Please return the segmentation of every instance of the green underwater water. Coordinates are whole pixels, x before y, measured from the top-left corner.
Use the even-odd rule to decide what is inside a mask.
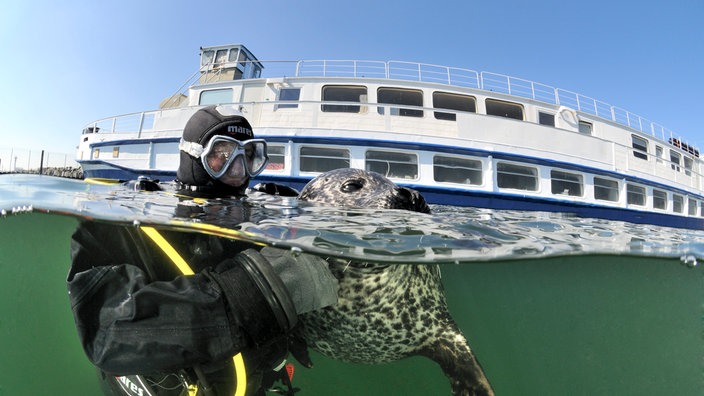
[[[585,254],[559,257],[498,260],[442,265],[443,282],[450,310],[468,339],[498,395],[704,395],[704,275],[702,265],[685,265],[678,258]],[[65,287],[65,277],[69,267],[69,240],[78,220],[71,216],[33,212],[6,216],[0,219],[0,395],[100,395],[94,370],[83,354],[74,328]],[[314,369],[297,368],[293,383],[303,390],[298,395],[450,395],[449,384],[439,368],[427,359],[415,357],[390,364],[374,366],[340,363],[313,352]]]

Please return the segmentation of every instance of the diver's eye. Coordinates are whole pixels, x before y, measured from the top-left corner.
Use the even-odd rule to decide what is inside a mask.
[[[349,193],[355,192],[363,188],[364,184],[364,180],[355,179],[351,179],[353,180],[347,180],[340,188],[342,192]]]

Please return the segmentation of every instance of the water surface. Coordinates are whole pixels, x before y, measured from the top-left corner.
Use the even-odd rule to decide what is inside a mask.
[[[300,204],[296,200],[254,195],[245,202],[233,200],[197,202],[167,193],[137,193],[115,186],[90,185],[83,182],[42,176],[0,175],[0,349],[0,394],[99,394],[94,372],[79,347],[66,295],[65,276],[69,267],[69,239],[78,222],[88,219],[186,230],[196,226],[201,231],[329,256],[402,265],[441,264],[444,286],[450,309],[476,353],[498,395],[614,394],[618,395],[703,394],[704,280],[700,259],[704,258],[704,232],[581,218],[565,214],[483,210],[470,208],[433,206],[432,216],[402,211],[330,208]],[[315,368],[309,370],[298,366],[294,380],[303,395],[412,395],[449,394],[449,385],[437,365],[419,356],[387,365],[370,366],[340,363],[314,353]]]

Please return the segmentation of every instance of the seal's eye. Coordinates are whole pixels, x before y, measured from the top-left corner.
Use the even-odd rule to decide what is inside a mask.
[[[359,179],[350,179],[352,180],[348,180],[343,183],[340,189],[342,192],[349,193],[355,192],[363,188],[364,186],[364,181]]]

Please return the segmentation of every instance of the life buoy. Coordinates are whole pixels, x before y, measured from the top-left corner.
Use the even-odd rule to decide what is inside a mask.
[[[564,106],[559,106],[558,113],[561,119],[570,126],[574,128],[578,128],[579,124],[579,118],[576,111],[574,109]]]

